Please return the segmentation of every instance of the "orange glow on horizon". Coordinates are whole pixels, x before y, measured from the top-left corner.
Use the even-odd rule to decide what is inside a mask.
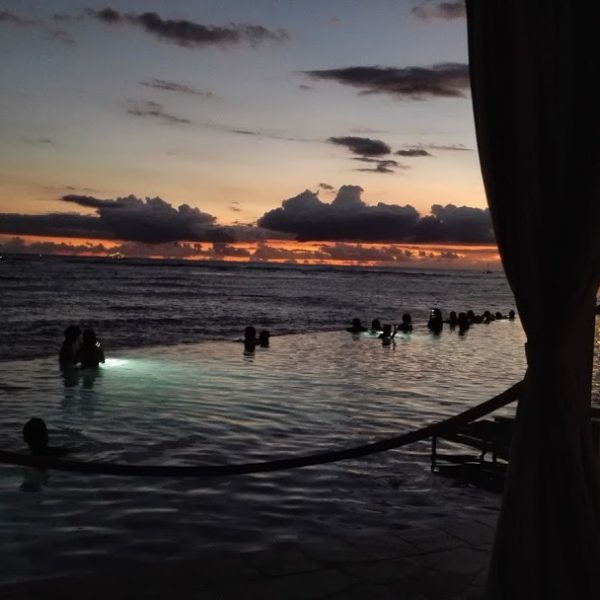
[[[236,262],[259,262],[336,265],[343,266],[377,266],[420,267],[427,266],[481,268],[500,267],[500,261],[496,245],[474,244],[430,244],[333,242],[306,242],[275,240],[266,240],[262,242],[243,242],[214,244],[206,242],[177,242],[153,245],[113,240],[32,236],[28,235],[18,236],[0,235],[0,249],[4,252],[18,252],[22,246],[24,252],[37,252],[45,254],[89,256],[105,257],[117,252],[131,258],[138,257],[158,259],[175,258],[187,260],[218,260]],[[15,247],[14,240],[20,240]],[[4,245],[12,240],[13,244]]]

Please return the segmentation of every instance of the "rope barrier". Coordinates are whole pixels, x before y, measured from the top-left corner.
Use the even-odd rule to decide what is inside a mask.
[[[523,382],[518,382],[500,394],[485,402],[453,416],[431,425],[387,439],[346,449],[318,453],[305,456],[286,458],[263,462],[219,465],[173,466],[137,465],[66,460],[53,457],[35,456],[0,450],[0,463],[23,466],[54,469],[60,471],[125,476],[172,477],[220,477],[285,470],[358,458],[397,448],[438,435],[451,428],[468,423],[510,403],[517,399]]]

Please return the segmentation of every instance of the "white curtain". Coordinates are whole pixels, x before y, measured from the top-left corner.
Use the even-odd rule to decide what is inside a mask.
[[[514,600],[600,600],[600,468],[590,440],[590,405],[596,295],[600,273],[600,94],[597,78],[600,71],[600,3],[596,0],[467,0],[467,12],[472,93],[480,162],[500,253],[526,335],[528,364],[523,395],[519,403],[506,486],[494,544],[488,583],[488,598]]]

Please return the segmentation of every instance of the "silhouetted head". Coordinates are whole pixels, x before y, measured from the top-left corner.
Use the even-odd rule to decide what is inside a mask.
[[[456,323],[458,320],[457,314],[455,311],[451,311],[449,314],[449,321],[452,323]]]
[[[70,325],[65,329],[64,333],[65,341],[72,343],[76,342],[81,335],[81,331],[79,327],[74,325]]]
[[[514,310],[510,310],[508,314],[508,318],[512,320],[515,318],[515,312]]]
[[[495,319],[499,320],[504,318],[501,312],[499,312],[499,311],[495,313]]]
[[[371,329],[375,331],[381,330],[381,325],[379,319],[373,319],[371,325]]]
[[[410,325],[412,322],[412,318],[410,314],[406,313],[402,315],[402,323],[405,325]]]
[[[361,328],[362,326],[361,322],[359,318],[353,318],[352,321],[352,327],[355,328]]]
[[[383,335],[386,336],[390,336],[392,332],[392,328],[390,324],[384,324],[383,327]]]
[[[30,449],[33,453],[42,450],[48,446],[48,434],[45,422],[39,418],[32,418],[23,426],[23,436],[24,440],[28,445]]]
[[[252,326],[247,326],[244,331],[244,337],[245,341],[251,341],[255,339],[256,337],[256,329]]]
[[[264,347],[269,345],[269,341],[270,335],[269,331],[265,330],[261,330],[259,334],[258,339],[260,345]]]
[[[435,320],[441,320],[442,318],[442,314],[440,309],[436,308],[431,310],[431,318],[433,318]]]
[[[91,329],[85,329],[82,336],[83,340],[83,344],[87,346],[92,346],[96,344],[97,338],[95,332]]]

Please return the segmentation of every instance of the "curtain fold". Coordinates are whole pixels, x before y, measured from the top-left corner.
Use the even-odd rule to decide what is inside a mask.
[[[474,116],[482,174],[500,253],[527,338],[528,367],[523,394],[519,404],[505,492],[495,539],[488,583],[488,598],[517,600],[600,599],[600,466],[591,444],[590,409],[596,294],[600,277],[600,92],[594,80],[599,56],[597,30],[600,23],[600,2],[564,0],[467,0],[470,69]]]

